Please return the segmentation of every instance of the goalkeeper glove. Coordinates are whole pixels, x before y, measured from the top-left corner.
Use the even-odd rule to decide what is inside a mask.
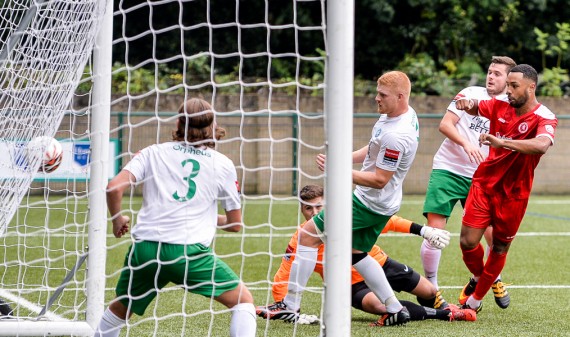
[[[432,246],[438,249],[443,249],[449,244],[450,240],[450,234],[448,231],[435,228],[427,226],[424,226],[420,232],[421,236],[427,240]]]

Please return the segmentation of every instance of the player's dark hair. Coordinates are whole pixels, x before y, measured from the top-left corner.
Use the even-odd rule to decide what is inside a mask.
[[[493,56],[491,60],[491,64],[502,64],[507,66],[507,73],[514,67],[517,65],[515,61],[511,58],[507,56]]]
[[[538,81],[538,75],[536,70],[531,66],[527,64],[521,64],[514,67],[509,71],[512,72],[518,72],[523,74],[523,78],[525,78],[529,79],[535,83],[539,82]]]
[[[307,185],[303,187],[299,193],[299,197],[302,201],[306,201],[314,199],[318,197],[323,197],[324,193],[324,189],[321,186],[317,185]]]
[[[214,139],[218,140],[225,136],[225,129],[214,124],[214,113],[209,103],[201,99],[196,98],[192,98],[183,103],[179,108],[178,113],[179,115],[177,129],[173,130],[172,137],[174,141],[183,141],[195,146],[204,145],[214,149],[215,144]]]

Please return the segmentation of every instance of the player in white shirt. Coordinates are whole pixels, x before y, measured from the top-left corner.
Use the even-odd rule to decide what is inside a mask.
[[[126,189],[142,183],[143,204],[132,232],[133,243],[126,255],[123,269],[116,287],[116,297],[104,313],[94,336],[118,336],[128,317],[134,313],[142,315],[159,290],[170,282],[187,287],[187,291],[208,297],[212,297],[232,310],[229,336],[256,336],[255,308],[252,295],[236,274],[221,260],[214,255],[210,247],[217,228],[232,232],[239,232],[242,222],[240,198],[235,167],[230,159],[214,149],[215,141],[225,135],[225,130],[214,123],[214,114],[210,105],[202,99],[190,99],[180,106],[177,127],[173,132],[173,141],[149,146],[138,153],[109,184],[107,190],[108,207],[112,218],[114,236],[119,238],[129,231],[130,218],[122,214],[121,203],[123,194]],[[225,215],[217,215],[218,200],[225,211]]]
[[[427,219],[427,225],[435,228],[444,229],[454,207],[458,201],[464,206],[471,184],[471,180],[475,171],[480,163],[485,160],[489,152],[488,146],[479,146],[479,134],[489,132],[489,120],[483,117],[470,115],[462,110],[458,110],[455,106],[456,101],[463,98],[473,98],[479,100],[485,100],[505,95],[507,74],[516,64],[511,58],[504,56],[493,56],[486,77],[486,87],[468,87],[460,91],[449,105],[438,129],[447,137],[443,142],[434,157],[432,170],[426,193],[423,212]],[[425,240],[420,249],[425,276],[439,290],[437,275],[442,252]],[[503,308],[508,306],[509,296],[499,276],[493,287],[497,304]],[[438,291],[436,308],[445,308],[447,303]],[[489,248],[492,243],[491,231],[485,234]]]
[[[385,304],[388,315],[385,319],[392,325],[404,324],[410,320],[409,313],[396,298],[383,270],[379,263],[367,254],[372,248],[389,219],[399,210],[402,198],[402,183],[413,161],[418,147],[419,125],[415,111],[408,105],[411,84],[406,74],[398,71],[391,71],[381,76],[378,80],[376,102],[381,116],[374,126],[369,144],[353,152],[353,163],[362,163],[362,170],[353,170],[353,183],[357,185],[353,195],[352,206],[353,210],[352,223],[353,238],[352,245],[352,262],[354,267],[361,275],[372,292]],[[296,258],[292,265],[288,285],[288,291],[283,301],[274,303],[265,309],[267,318],[288,320],[299,312],[302,293],[314,269],[325,226],[324,210],[307,222],[299,233]],[[436,243],[444,231],[433,229],[421,235]],[[320,169],[324,170],[326,156],[320,153],[317,157],[317,163]]]

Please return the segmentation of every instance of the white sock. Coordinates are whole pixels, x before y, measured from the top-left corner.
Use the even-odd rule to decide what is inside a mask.
[[[387,311],[391,313],[399,312],[402,308],[402,306],[396,298],[383,270],[379,263],[369,255],[367,256],[352,266],[364,277],[365,282],[372,291],[386,306]]]
[[[236,305],[232,309],[232,314],[230,328],[230,337],[254,337],[256,334],[256,317],[255,308],[252,303],[241,303]]]
[[[434,285],[436,289],[439,289],[437,276],[438,274],[438,269],[442,253],[442,251],[432,246],[428,241],[424,239],[420,249],[420,253],[426,279]]]
[[[469,296],[469,297],[466,302],[466,303],[469,307],[473,309],[477,309],[480,305],[481,304],[481,300],[475,300],[473,296]]]
[[[108,308],[104,312],[101,319],[99,324],[95,332],[94,337],[118,337],[120,333],[121,328],[126,324],[126,321],[118,317]]]
[[[316,263],[319,248],[309,247],[298,244],[295,257],[291,267],[288,285],[288,291],[283,301],[287,306],[290,309],[295,311],[300,309],[301,296],[310,277],[314,270]]]

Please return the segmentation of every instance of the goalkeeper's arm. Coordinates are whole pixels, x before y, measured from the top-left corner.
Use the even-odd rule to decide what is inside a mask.
[[[440,229],[414,223],[413,222],[410,228],[410,233],[412,233],[421,236],[427,240],[432,246],[436,248],[441,249],[445,248],[450,242],[450,234],[448,231]]]
[[[382,232],[383,233],[390,231],[415,234],[423,237],[435,247],[439,249],[443,249],[449,244],[450,238],[449,232],[447,231],[418,224],[410,220],[394,215],[389,220]]]

